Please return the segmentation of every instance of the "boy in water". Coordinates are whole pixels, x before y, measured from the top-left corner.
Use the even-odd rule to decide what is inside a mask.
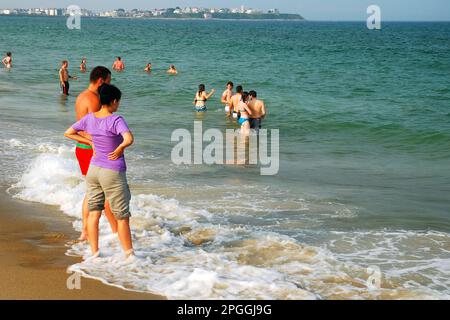
[[[80,143],[88,144],[94,147],[95,151],[86,179],[87,183],[89,212],[88,223],[88,237],[93,257],[99,257],[99,222],[102,212],[105,208],[105,202],[108,198],[112,210],[118,223],[118,233],[120,242],[127,258],[134,255],[129,220],[131,215],[129,206],[131,197],[126,175],[126,164],[124,154],[125,149],[133,144],[134,137],[123,117],[114,114],[119,109],[122,92],[116,87],[105,83],[99,90],[101,106],[99,111],[90,113],[67,130],[65,136]],[[78,134],[81,132],[87,132],[91,138]]]
[[[77,78],[78,77],[73,77],[69,75],[68,69],[67,69],[69,64],[67,60],[63,60],[65,61],[62,61],[62,66],[60,70],[59,71],[59,75],[61,88],[64,95],[69,95],[70,84],[69,83],[69,79],[73,79],[76,80]]]
[[[226,105],[225,106],[225,112],[229,113],[230,109],[230,101],[233,95],[233,91],[234,85],[231,81],[227,83],[227,88],[223,93],[221,99],[222,104]]]
[[[256,130],[258,133],[262,126],[262,120],[265,118],[266,114],[266,109],[265,104],[262,100],[258,100],[257,97],[257,92],[253,90],[249,92],[249,100],[248,107],[249,107],[251,111],[250,124],[250,128]]]
[[[232,96],[230,100],[229,101],[229,111],[227,114],[228,117],[232,115],[234,117],[232,118],[237,118],[238,115],[236,111],[237,106],[242,100],[243,91],[243,87],[240,85],[238,85],[236,89],[236,94]]]

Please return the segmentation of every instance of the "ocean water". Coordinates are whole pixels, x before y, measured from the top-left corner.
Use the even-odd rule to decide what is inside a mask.
[[[385,23],[381,31],[368,31],[364,23],[207,21],[166,21],[83,19],[81,30],[68,30],[62,18],[0,17],[0,52],[13,51],[14,70],[0,70],[0,182],[13,197],[58,206],[63,213],[75,218],[74,228],[81,229],[80,210],[84,187],[74,155],[74,144],[64,138],[63,133],[74,121],[74,97],[88,85],[88,75],[78,73],[79,60],[86,55],[90,67],[101,64],[111,66],[116,55],[122,56],[127,68],[126,72],[113,75],[113,81],[124,93],[120,114],[124,115],[136,136],[136,144],[127,151],[128,175],[132,191],[132,230],[138,258],[125,262],[117,241],[104,220],[101,225],[103,257],[69,266],[85,275],[124,289],[157,293],[171,298],[226,299],[450,299],[450,23]],[[229,80],[255,90],[267,104],[269,115],[264,124],[265,129],[280,129],[280,172],[275,176],[261,176],[259,166],[205,165],[173,165],[170,156],[174,144],[170,140],[173,130],[180,128],[193,129],[194,120],[203,120],[203,129],[216,128],[222,131],[235,126],[220,108],[219,93],[209,101],[209,111],[202,118],[192,112],[192,101],[198,84],[203,83],[221,93]],[[65,100],[60,96],[57,70],[62,59],[69,60],[71,73],[80,77],[71,83],[72,96]],[[66,254],[89,257],[87,245],[78,244],[70,247]],[[172,62],[181,72],[175,77],[166,76],[165,71]],[[366,283],[374,277],[380,271],[381,288],[374,288]],[[142,72],[147,62],[155,64],[152,75]]]

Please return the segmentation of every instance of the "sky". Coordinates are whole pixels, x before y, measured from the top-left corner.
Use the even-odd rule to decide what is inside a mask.
[[[109,10],[117,8],[132,9],[146,9],[193,6],[208,7],[238,7],[242,6],[265,9],[277,8],[286,13],[299,13],[309,20],[325,20],[342,21],[357,20],[362,21],[367,19],[366,9],[370,5],[378,5],[381,9],[382,19],[388,21],[450,21],[450,0],[333,0],[218,0],[143,0],[111,0],[105,1],[93,0],[0,0],[0,8],[8,8],[12,6],[16,8],[45,7],[55,7],[60,8],[75,5],[92,10]]]

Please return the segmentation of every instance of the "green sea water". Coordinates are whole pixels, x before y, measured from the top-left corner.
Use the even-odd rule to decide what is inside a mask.
[[[1,184],[8,187],[15,185],[10,194],[23,199],[59,205],[64,212],[76,216],[80,197],[72,197],[81,182],[72,151],[73,145],[61,135],[74,121],[75,96],[87,87],[88,74],[80,74],[78,67],[82,57],[87,57],[89,69],[97,65],[111,66],[116,56],[121,56],[126,66],[125,73],[114,73],[112,80],[124,93],[120,111],[136,135],[136,144],[127,153],[128,173],[135,201],[137,246],[143,256],[152,260],[153,264],[136,263],[134,276],[124,267],[121,280],[106,265],[83,263],[73,267],[88,275],[131,289],[156,292],[175,298],[247,298],[363,298],[449,298],[450,291],[450,23],[386,23],[380,31],[367,30],[364,23],[134,20],[120,19],[82,19],[82,30],[67,30],[63,18],[0,17],[0,52],[12,51],[14,69],[0,71]],[[203,129],[215,128],[224,131],[237,125],[226,118],[220,103],[220,94],[229,80],[256,91],[265,102],[269,113],[263,127],[280,131],[280,170],[276,176],[260,176],[259,166],[173,165],[170,156],[174,143],[170,140],[173,130],[180,128],[192,130],[195,119],[203,121]],[[192,112],[192,102],[199,83],[219,91],[208,103],[208,111],[203,117]],[[80,79],[71,82],[71,97],[61,97],[58,81],[58,69],[63,58],[69,60],[69,70]],[[379,266],[383,278],[381,289],[371,290],[366,287],[369,266]],[[170,64],[175,64],[180,75],[168,76],[165,72]],[[88,249],[81,246],[70,249],[72,254],[85,255]],[[152,74],[142,72],[148,61],[155,65]],[[264,276],[272,281],[273,287],[263,281]],[[156,274],[161,280],[152,280]]]

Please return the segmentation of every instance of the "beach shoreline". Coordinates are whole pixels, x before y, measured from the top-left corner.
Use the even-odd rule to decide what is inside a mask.
[[[46,300],[161,300],[166,298],[148,293],[142,293],[123,290],[119,288],[106,285],[99,281],[81,277],[81,289],[68,290],[67,285],[67,280],[70,275],[66,270],[71,265],[80,262],[80,258],[65,256],[68,242],[77,237],[77,232],[73,229],[69,220],[55,208],[37,203],[30,203],[10,198],[4,189],[0,189],[0,253],[0,267],[2,271],[0,275],[0,299],[14,299],[27,300],[31,299]]]

